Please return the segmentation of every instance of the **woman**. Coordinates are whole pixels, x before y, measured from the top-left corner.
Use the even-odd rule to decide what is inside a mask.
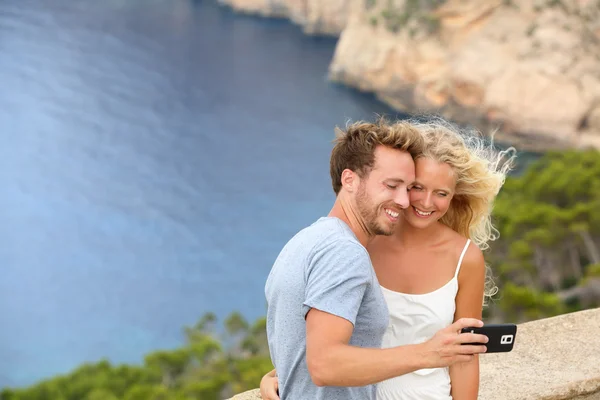
[[[382,342],[382,348],[424,342],[433,336],[436,332],[462,317],[482,318],[482,300],[494,294],[496,289],[490,278],[486,278],[486,267],[482,252],[498,234],[491,222],[492,203],[503,183],[514,157],[513,149],[497,153],[480,138],[474,135],[463,135],[454,127],[440,119],[428,123],[412,122],[424,135],[426,146],[424,154],[415,160],[416,180],[409,190],[410,206],[404,210],[400,225],[392,236],[376,236],[367,247],[390,313],[390,321]],[[477,355],[472,361],[443,368],[421,370],[381,382],[377,386],[377,400],[458,400],[477,399],[479,384],[479,361]],[[277,380],[274,370],[263,377],[261,384],[261,397],[268,400],[277,399]]]

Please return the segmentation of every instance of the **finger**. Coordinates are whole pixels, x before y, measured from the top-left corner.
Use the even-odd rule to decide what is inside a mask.
[[[277,394],[278,386],[278,378],[263,378],[263,381],[261,381],[260,393],[262,400],[280,400]]]
[[[262,400],[273,400],[273,394],[270,389],[265,391],[261,391],[260,395]]]
[[[267,400],[280,400],[279,396],[278,395],[277,388],[275,388],[275,390],[269,393],[269,399]]]
[[[453,323],[450,327],[451,327],[453,331],[459,331],[464,328],[473,327],[481,327],[484,325],[482,321],[478,319],[472,318],[460,318],[460,319]]]
[[[455,349],[456,353],[456,354],[465,355],[471,355],[484,353],[488,350],[486,346],[478,345],[459,345],[457,349]]]
[[[479,344],[484,344],[489,342],[489,338],[485,335],[481,334],[469,333],[464,333],[456,336],[456,343],[463,344],[472,344],[470,343]]]

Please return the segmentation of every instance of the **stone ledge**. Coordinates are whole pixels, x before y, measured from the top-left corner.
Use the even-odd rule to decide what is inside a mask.
[[[519,325],[513,352],[501,354],[488,354],[481,356],[481,382],[479,399],[486,400],[600,400],[600,308],[588,310],[525,323]],[[255,389],[234,396],[231,400],[261,400],[259,391]]]

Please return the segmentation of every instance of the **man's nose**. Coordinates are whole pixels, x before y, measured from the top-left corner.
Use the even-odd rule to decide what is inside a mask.
[[[399,190],[394,200],[395,202],[401,209],[405,209],[409,207],[410,203],[408,192],[407,190]]]

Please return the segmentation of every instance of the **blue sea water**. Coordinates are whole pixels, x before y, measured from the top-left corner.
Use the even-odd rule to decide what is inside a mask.
[[[147,351],[180,345],[183,326],[193,324],[204,312],[214,311],[220,318],[239,310],[251,321],[265,313],[263,289],[266,276],[281,247],[295,232],[330,210],[333,199],[327,167],[334,125],[394,112],[371,97],[327,82],[327,68],[334,51],[335,39],[307,37],[291,23],[236,15],[208,0],[1,0],[0,5],[0,205],[0,386],[22,386],[72,369],[81,363],[106,357],[115,362],[139,362]]]

